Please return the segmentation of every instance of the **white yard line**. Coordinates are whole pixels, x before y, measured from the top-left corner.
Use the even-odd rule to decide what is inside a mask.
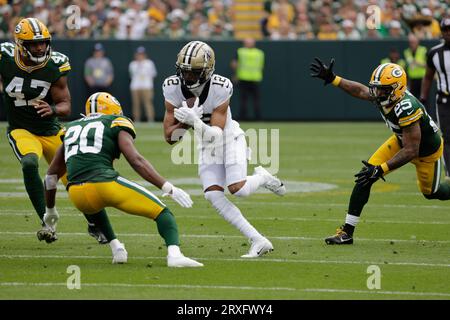
[[[406,262],[389,262],[386,264],[380,261],[377,262],[373,261],[359,261],[351,260],[347,261],[343,260],[324,260],[302,259],[277,259],[266,257],[259,259],[231,258],[191,257],[202,261],[237,262],[246,262],[255,263],[260,262],[287,263],[310,264],[346,264],[369,265],[384,265],[407,266],[430,267],[435,267],[450,268],[450,264],[438,263]],[[74,256],[61,255],[0,255],[0,258],[11,259],[101,259],[110,260],[111,256],[97,256],[73,255]],[[166,259],[166,256],[130,256],[130,260],[136,259],[137,260],[145,260],[158,259],[156,260]]]
[[[435,240],[413,239],[382,239],[362,238],[358,238],[357,241],[391,242],[427,243],[444,243],[442,244],[450,243],[450,240]],[[205,235],[187,234],[183,234],[179,237],[186,238],[236,238],[243,239],[243,236],[233,235],[223,235],[217,234],[213,235],[203,234]],[[283,236],[268,236],[268,238],[278,240],[290,240],[313,241],[323,241],[323,238],[315,237],[305,237]],[[118,233],[117,235],[121,237],[161,237],[156,234],[138,233]],[[0,236],[4,235],[8,235],[27,236],[31,235],[35,236],[35,232],[6,231],[5,231],[0,231]],[[59,232],[58,235],[65,236],[86,236],[88,233],[66,232]]]
[[[301,221],[334,222],[342,222],[342,218],[329,219],[325,218],[296,217],[282,217],[278,216],[274,217],[247,216],[248,220],[277,221]],[[373,223],[396,224],[412,224],[435,225],[450,225],[450,221],[417,221],[411,220],[407,221],[395,220],[383,220],[363,219],[363,223]],[[217,220],[223,220],[223,218],[213,213],[210,215],[177,215],[176,219],[194,219]],[[22,216],[35,217],[34,213],[27,210],[17,210],[13,211],[9,209],[6,211],[0,211],[0,216]],[[61,217],[81,217],[81,212],[79,213],[62,213]],[[129,215],[124,213],[108,213],[109,216],[118,217],[125,217],[128,219]],[[63,210],[58,208],[60,212]]]
[[[450,297],[450,293],[434,292],[421,292],[399,291],[373,290],[358,290],[344,289],[322,288],[306,288],[280,287],[265,287],[243,286],[215,285],[199,285],[177,284],[146,284],[116,283],[81,283],[81,288],[86,287],[98,287],[135,288],[155,288],[178,289],[202,289],[225,290],[268,291],[285,291],[296,292],[319,293],[341,293],[364,294],[387,295],[423,296],[438,297]],[[20,287],[18,286],[30,287],[34,286],[39,287],[66,287],[68,283],[49,282],[45,283],[21,282],[0,282],[0,286],[7,287]]]

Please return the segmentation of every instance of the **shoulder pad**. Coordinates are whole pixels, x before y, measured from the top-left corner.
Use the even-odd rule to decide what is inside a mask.
[[[3,55],[8,56],[13,58],[14,57],[14,53],[15,45],[12,43],[8,42],[4,42],[0,44],[0,60]]]
[[[59,52],[53,51],[50,58],[53,63],[58,67],[60,72],[63,73],[71,70],[70,61],[69,63],[69,58],[65,55]]]
[[[173,75],[165,79],[163,83],[163,91],[166,88],[171,87],[175,88],[176,87],[180,85],[181,85],[181,81],[177,76]]]

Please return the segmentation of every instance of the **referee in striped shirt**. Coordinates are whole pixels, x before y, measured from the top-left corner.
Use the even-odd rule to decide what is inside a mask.
[[[435,73],[437,73],[437,83],[436,110],[437,120],[443,135],[444,141],[444,160],[446,172],[446,177],[450,178],[450,16],[441,19],[440,28],[444,42],[430,49],[427,55],[427,64],[426,73],[422,83],[420,99],[423,104],[426,106],[430,89]]]

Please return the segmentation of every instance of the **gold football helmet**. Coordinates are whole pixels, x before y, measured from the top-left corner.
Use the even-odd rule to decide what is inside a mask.
[[[390,106],[400,100],[404,95],[407,88],[407,78],[405,70],[399,65],[392,63],[386,63],[378,66],[373,72],[369,84],[369,90],[370,94],[375,100],[375,102],[384,107]]]
[[[191,41],[183,47],[177,56],[176,68],[177,70],[177,75],[185,86],[190,89],[193,89],[198,87],[209,80],[214,72],[215,64],[215,55],[213,49],[206,43],[199,41]]]
[[[23,62],[24,58],[28,59],[37,64],[40,64],[45,62],[50,58],[51,54],[51,36],[46,26],[42,22],[35,18],[25,18],[20,21],[16,26],[14,36],[15,42],[18,50],[19,56]],[[29,43],[35,43],[38,42],[46,42],[46,47],[45,52],[40,56],[33,55],[29,47]]]
[[[95,113],[99,113],[107,115],[123,115],[123,111],[119,102],[115,97],[110,94],[106,92],[98,92],[93,94],[88,98],[86,102],[85,109],[86,116]]]

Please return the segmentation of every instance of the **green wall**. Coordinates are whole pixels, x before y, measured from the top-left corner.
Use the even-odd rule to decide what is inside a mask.
[[[256,44],[266,53],[265,77],[262,86],[262,114],[265,120],[298,120],[302,121],[317,120],[379,120],[378,113],[370,103],[357,100],[330,86],[324,87],[321,81],[309,77],[309,63],[317,56],[328,62],[332,56],[336,59],[335,68],[336,73],[350,79],[364,83],[368,82],[372,71],[388,53],[390,47],[397,47],[400,51],[407,47],[407,41],[267,41]],[[126,114],[130,114],[130,101],[128,65],[132,58],[134,50],[141,45],[145,46],[149,55],[153,60],[158,70],[158,75],[155,81],[155,106],[157,119],[161,120],[164,112],[161,84],[166,77],[175,73],[175,62],[177,53],[186,42],[182,41],[157,40],[149,41],[108,40],[102,41],[115,69],[115,79],[110,92],[120,100]],[[72,96],[72,118],[76,118],[84,109],[84,105],[87,95],[83,77],[83,67],[86,60],[91,54],[95,41],[85,40],[53,40],[53,48],[69,56],[72,66],[72,70],[69,76],[69,84]],[[216,73],[231,77],[230,62],[241,43],[236,41],[209,41],[216,54]],[[231,105],[233,113],[237,119],[239,114],[238,93],[236,88]],[[429,48],[437,44],[437,40],[422,43]]]

